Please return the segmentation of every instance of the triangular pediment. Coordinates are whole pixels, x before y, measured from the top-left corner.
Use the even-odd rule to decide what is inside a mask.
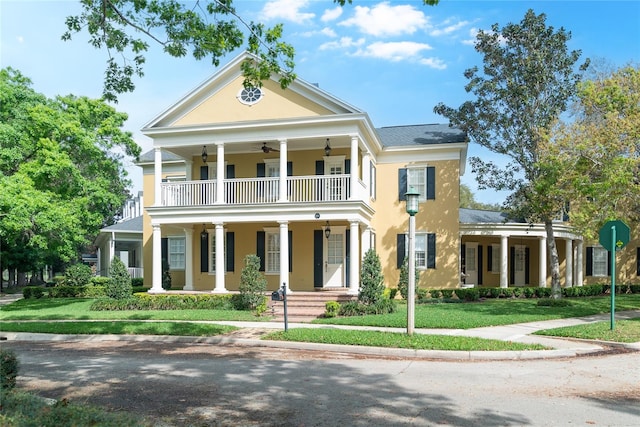
[[[256,96],[247,98],[243,85],[244,78],[241,71],[241,63],[253,57],[245,52],[233,60],[200,85],[147,124],[143,129],[199,126],[203,125],[266,121],[319,116],[342,115],[352,113],[363,113],[360,110],[336,98],[314,85],[297,78],[287,89],[282,89],[276,78],[265,81],[258,95],[258,101],[254,103]]]

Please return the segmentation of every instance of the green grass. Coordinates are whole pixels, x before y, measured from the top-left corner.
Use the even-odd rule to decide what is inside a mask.
[[[417,304],[415,310],[415,328],[438,328],[469,329],[479,327],[493,326],[565,318],[586,316],[610,311],[610,297],[590,297],[588,298],[570,298],[572,306],[566,307],[537,307],[537,299],[504,299],[490,300],[474,303],[443,303]],[[373,315],[331,318],[314,320],[314,323],[365,326],[398,327],[406,327],[407,316],[406,304],[400,303],[397,312],[384,315]],[[640,294],[616,295],[616,311],[640,309]]]
[[[221,310],[153,310],[125,311],[92,311],[89,308],[94,299],[66,298],[45,298],[41,299],[22,299],[0,308],[0,320],[142,320],[188,320],[192,321],[207,320],[242,321],[267,321],[267,317],[256,317],[251,311]]]
[[[214,336],[240,329],[232,326],[187,322],[161,322],[123,321],[49,322],[29,321],[31,322],[3,322],[0,328],[3,332],[18,332],[64,334],[94,334],[98,335],[105,334],[130,335],[164,335],[187,336]]]
[[[603,340],[604,341],[629,343],[636,342],[640,342],[640,318],[629,320],[620,320],[615,322],[614,326],[614,330],[611,330],[611,325],[610,321],[593,323],[538,331],[534,334],[561,337],[573,337],[583,339]]]
[[[297,328],[273,333],[266,335],[263,339],[273,340],[348,345],[431,350],[480,351],[507,351],[530,350],[542,350],[547,348],[541,345],[533,344],[526,344],[469,337],[415,334],[411,336],[406,334],[389,332],[335,329],[320,328],[316,329],[304,328]]]

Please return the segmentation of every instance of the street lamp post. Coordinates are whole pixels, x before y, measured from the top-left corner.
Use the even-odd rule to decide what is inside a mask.
[[[408,262],[408,281],[407,304],[407,335],[413,335],[415,319],[415,216],[418,211],[418,205],[420,193],[411,187],[405,194],[406,198],[406,210],[409,215]]]

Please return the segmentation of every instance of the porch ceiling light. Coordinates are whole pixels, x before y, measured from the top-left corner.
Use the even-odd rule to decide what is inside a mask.
[[[327,138],[326,141],[326,145],[324,149],[325,153],[325,154],[328,158],[329,155],[330,157],[331,149],[329,142],[329,138]]]
[[[203,163],[205,163],[207,162],[208,154],[206,148],[206,146],[203,146],[203,148],[201,156]]]
[[[200,234],[201,240],[206,240],[208,238],[208,234],[206,230],[205,224],[203,224],[201,233]]]
[[[329,239],[330,235],[331,235],[331,231],[329,221],[327,221],[326,224],[324,233],[326,238]]]
[[[414,216],[418,212],[419,198],[420,193],[416,191],[412,186],[405,194],[406,198],[406,211],[410,216]]]

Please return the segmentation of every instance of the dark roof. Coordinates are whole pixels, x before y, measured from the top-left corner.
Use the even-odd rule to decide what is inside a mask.
[[[446,124],[424,124],[420,125],[412,125],[384,127],[376,129],[383,146],[388,147],[396,146],[419,145],[428,145],[448,143],[462,143],[468,141],[466,133],[457,128],[451,127]]]
[[[138,164],[153,163],[155,160],[155,150],[151,150],[139,156]],[[172,153],[162,149],[162,162],[175,161],[184,161],[184,159]]]
[[[523,223],[526,221],[510,219],[505,213],[498,211],[491,211],[474,209],[460,208],[459,211],[459,222],[462,223],[472,224],[495,223]]]
[[[143,233],[143,216],[139,216],[131,219],[120,222],[106,227],[101,230],[103,232],[136,232]]]

